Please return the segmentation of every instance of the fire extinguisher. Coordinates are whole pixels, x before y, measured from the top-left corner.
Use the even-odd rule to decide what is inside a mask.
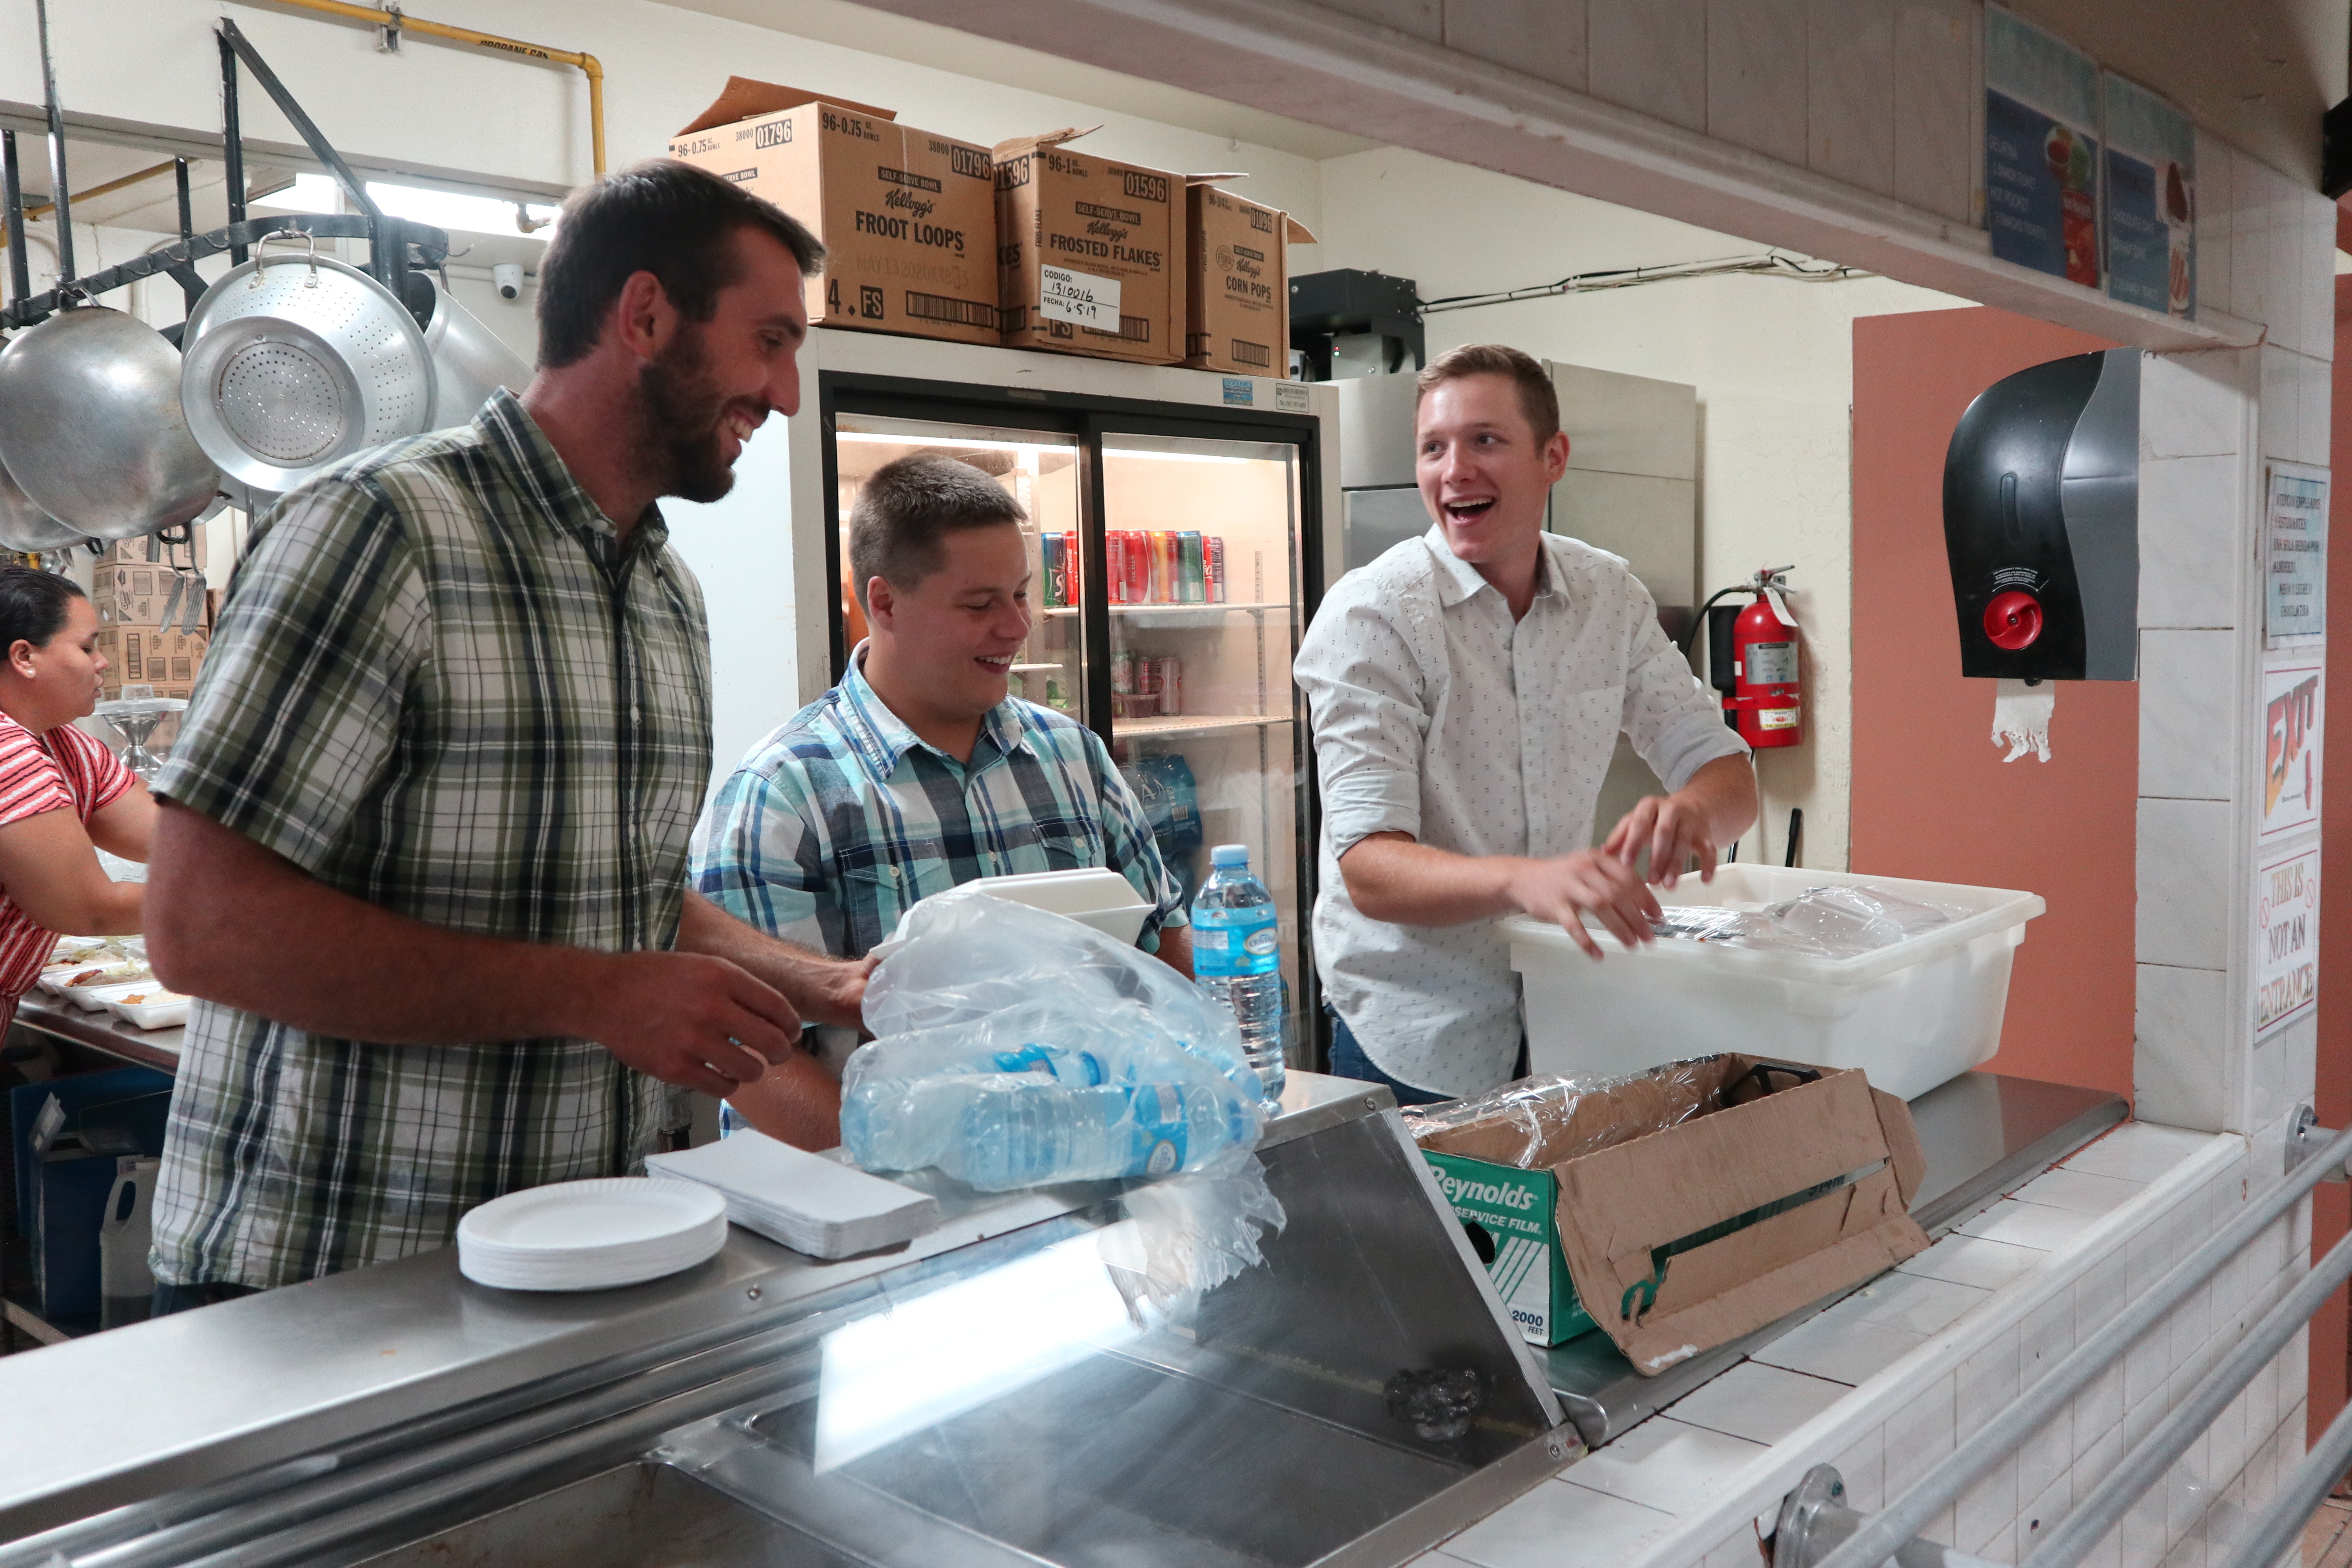
[[[1786,576],[1792,567],[1761,569],[1748,583],[1717,592],[1701,608],[1708,631],[1710,684],[1721,694],[1726,721],[1754,749],[1796,745],[1802,740],[1799,626],[1786,602]],[[1717,601],[1741,592],[1754,595],[1747,606],[1717,605]]]

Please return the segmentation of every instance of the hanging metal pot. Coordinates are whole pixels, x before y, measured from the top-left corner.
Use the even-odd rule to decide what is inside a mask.
[[[0,547],[17,552],[43,552],[65,548],[87,537],[73,526],[54,518],[32,502],[4,468],[0,466]]]
[[[424,335],[406,308],[374,278],[332,258],[316,256],[312,237],[297,235],[312,247],[308,255],[268,255],[266,245],[209,288],[191,310],[184,333],[180,386],[194,437],[226,474],[253,489],[282,495],[342,458],[428,429],[437,382]]]
[[[131,538],[193,520],[214,501],[219,475],[192,435],[180,397],[180,356],[158,331],[127,314],[99,306],[60,311],[15,337],[0,353],[0,461],[34,506],[74,531],[74,537]]]
[[[433,281],[434,312],[424,331],[436,377],[436,396],[428,428],[437,429],[470,423],[494,390],[502,386],[520,396],[531,377],[530,366],[436,281]]]

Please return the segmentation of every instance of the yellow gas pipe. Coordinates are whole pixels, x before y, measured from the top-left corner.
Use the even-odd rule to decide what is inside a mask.
[[[585,52],[560,50],[459,26],[423,20],[394,9],[379,9],[337,0],[272,0],[275,4],[364,23],[373,26],[418,34],[491,49],[520,58],[571,66],[582,71],[589,88],[593,163],[595,174],[601,177],[606,167],[603,97],[604,70],[596,58]]]

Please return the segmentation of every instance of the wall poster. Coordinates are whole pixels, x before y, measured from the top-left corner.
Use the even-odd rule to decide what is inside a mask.
[[[1987,223],[1995,257],[2095,288],[2100,284],[2099,206],[2100,69],[2090,57],[1996,5],[1985,6],[1985,193]]]
[[[2320,848],[2314,845],[2263,865],[2257,873],[2257,904],[2255,919],[2255,1032],[2258,1037],[2316,1006]]]
[[[2270,649],[2315,647],[2324,639],[2326,616],[2326,593],[2329,469],[2273,459],[2268,465],[2263,526],[2265,567],[2263,602],[2265,647]]]
[[[2258,838],[2264,843],[2317,825],[2321,806],[2324,706],[2323,670],[2316,658],[2263,670],[2263,805]]]
[[[2195,182],[2193,123],[2173,105],[2124,78],[2104,73],[2105,266],[2110,296],[2162,313],[2193,320],[2195,313]]]

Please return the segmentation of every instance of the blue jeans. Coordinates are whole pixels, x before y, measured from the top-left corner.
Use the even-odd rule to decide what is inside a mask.
[[[1400,1106],[1438,1104],[1456,1097],[1421,1089],[1391,1077],[1377,1067],[1360,1047],[1344,1019],[1334,1010],[1326,1008],[1333,1025],[1329,1071],[1338,1077],[1389,1086]]]

